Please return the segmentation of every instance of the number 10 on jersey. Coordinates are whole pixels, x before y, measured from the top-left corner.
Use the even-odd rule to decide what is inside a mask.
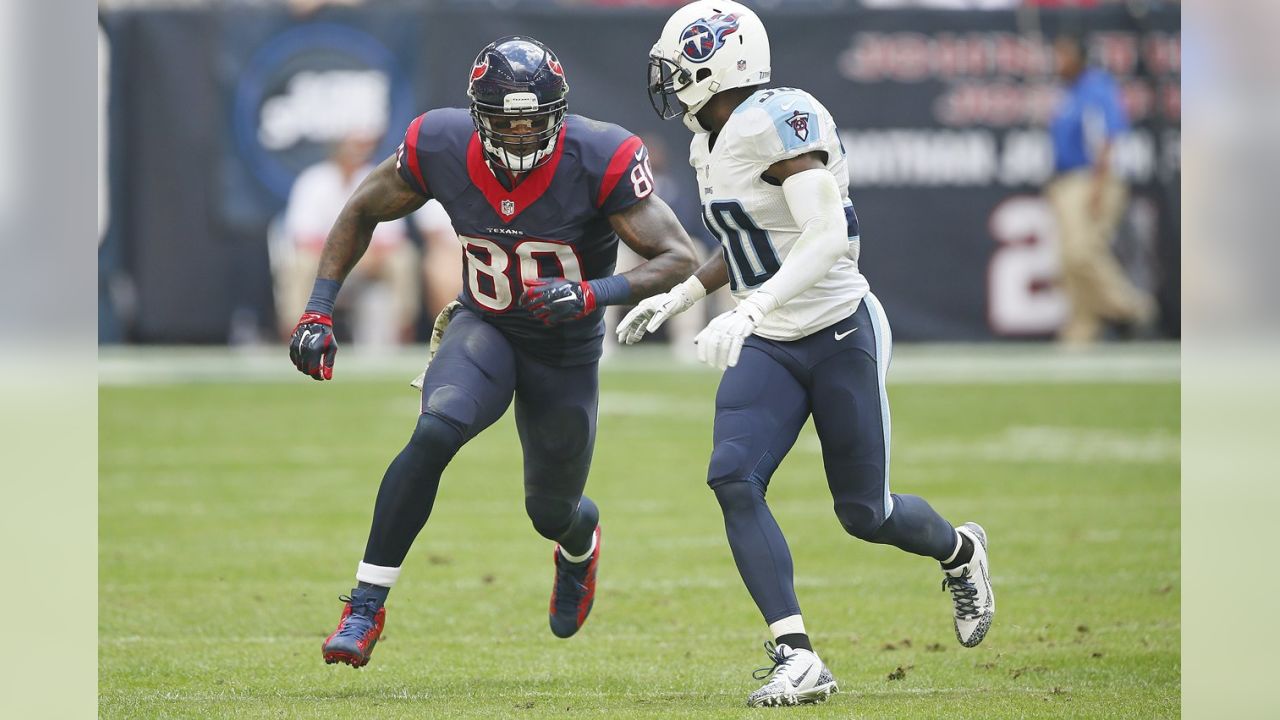
[[[753,288],[763,283],[778,271],[781,263],[767,231],[759,227],[736,200],[713,201],[703,206],[703,219],[707,227],[720,242],[723,254],[729,269],[731,289],[735,291],[746,288]]]

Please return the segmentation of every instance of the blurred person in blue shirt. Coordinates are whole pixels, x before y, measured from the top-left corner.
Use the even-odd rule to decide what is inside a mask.
[[[1058,333],[1061,341],[1081,345],[1098,339],[1105,321],[1134,325],[1149,325],[1155,313],[1154,301],[1132,284],[1111,251],[1111,241],[1128,205],[1128,188],[1112,167],[1112,150],[1116,139],[1130,128],[1115,80],[1102,69],[1088,66],[1084,44],[1079,37],[1064,35],[1055,39],[1054,48],[1057,72],[1065,88],[1049,125],[1055,157],[1055,175],[1044,191],[1058,222],[1063,285],[1070,304],[1069,317]]]

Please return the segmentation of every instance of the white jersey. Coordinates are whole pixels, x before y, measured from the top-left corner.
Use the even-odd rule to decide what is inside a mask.
[[[729,269],[731,289],[736,300],[744,298],[777,272],[802,230],[794,221],[780,185],[768,182],[761,177],[768,167],[779,161],[815,151],[826,153],[826,168],[835,176],[845,206],[851,250],[828,271],[825,277],[765,317],[754,333],[771,340],[794,341],[851,315],[870,288],[856,265],[859,243],[857,217],[848,198],[848,176],[846,159],[831,115],[815,98],[800,89],[778,88],[758,91],[738,107],[720,132],[713,148],[709,148],[710,133],[695,134],[689,156],[698,178],[705,224],[720,241]]]

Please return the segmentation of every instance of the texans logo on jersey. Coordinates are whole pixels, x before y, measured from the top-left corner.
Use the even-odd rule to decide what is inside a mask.
[[[708,18],[695,21],[685,28],[681,35],[682,47],[682,54],[694,63],[702,63],[709,59],[724,43],[726,37],[739,30],[738,14],[716,13]]]
[[[809,114],[796,110],[791,117],[785,120],[786,124],[790,126],[798,138],[802,141],[807,141],[809,133],[808,122],[809,124]]]

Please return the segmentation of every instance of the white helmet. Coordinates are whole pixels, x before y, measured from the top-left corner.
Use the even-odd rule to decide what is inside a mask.
[[[752,10],[733,0],[697,0],[677,10],[666,23],[659,39],[650,52],[648,87],[650,98],[656,112],[665,119],[682,114],[685,125],[695,132],[707,132],[695,115],[716,93],[732,88],[752,86],[768,82],[771,74],[769,41],[762,22]]]

